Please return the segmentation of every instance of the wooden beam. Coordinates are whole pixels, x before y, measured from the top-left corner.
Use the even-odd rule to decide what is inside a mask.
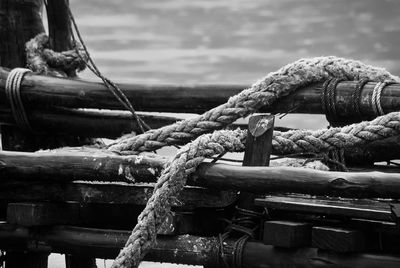
[[[244,167],[222,164],[218,164],[202,163],[192,178],[192,183],[215,189],[233,189],[263,193],[275,193],[284,192],[301,193],[315,195],[326,195],[357,198],[358,197],[375,197],[400,198],[400,182],[397,174],[372,171],[373,172],[344,172],[322,171],[311,169],[287,167]]]
[[[65,202],[72,201],[83,203],[101,203],[118,204],[145,205],[153,192],[153,184],[135,184],[135,185],[123,183],[104,183],[76,182],[74,183],[38,183],[21,185],[17,187],[1,187],[0,192],[0,201],[4,200],[9,202],[34,201],[40,202],[45,201]],[[220,208],[228,206],[236,201],[236,193],[228,191],[216,191],[200,187],[186,186],[179,198],[173,205],[175,207],[195,208],[202,207],[215,207]]]
[[[267,193],[288,192],[318,195],[327,195],[347,197],[377,197],[400,198],[400,183],[397,173],[392,173],[372,171],[354,172],[342,172],[322,171],[303,168],[283,167],[243,167],[234,165],[207,163],[202,163],[197,170],[188,180],[188,184],[224,190],[239,190],[257,193]],[[155,181],[163,166],[167,162],[163,158],[147,156],[119,156],[106,151],[95,150],[80,152],[72,151],[68,152],[58,151],[31,153],[12,152],[0,151],[0,172],[1,176],[0,183],[3,187],[15,187],[27,183],[32,183],[45,180],[55,182],[78,180],[115,181],[130,182],[144,182]]]
[[[255,203],[260,206],[273,210],[285,211],[290,212],[309,214],[316,214],[339,218],[356,218],[385,221],[393,221],[392,214],[390,208],[390,203],[386,202],[381,202],[373,200],[363,199],[359,199],[355,200],[335,198],[321,197],[312,197],[308,198],[305,196],[268,196],[264,198],[256,199]]]
[[[126,239],[130,236],[130,231],[123,231],[59,226],[43,229],[31,229],[13,226],[0,222],[0,247],[8,249],[17,248],[25,248],[29,245],[37,251],[46,252],[50,251],[69,254],[77,253],[100,258],[115,258],[119,251],[124,246]],[[243,267],[252,267],[256,268],[269,267],[316,267],[321,268],[334,266],[339,267],[357,267],[361,268],[374,267],[397,268],[400,264],[400,254],[384,254],[368,252],[363,254],[357,253],[351,253],[343,254],[326,251],[320,251],[314,248],[288,249],[280,249],[270,245],[266,245],[260,242],[248,242],[244,245],[242,259]],[[196,265],[202,265],[206,267],[216,267],[221,264],[219,242],[218,237],[203,237],[188,235],[181,236],[160,236],[154,248],[145,256],[145,260]],[[233,246],[233,241],[227,241],[228,246]],[[228,259],[233,259],[230,254]]]
[[[79,180],[100,181],[104,181],[137,182],[155,182],[157,178],[160,174],[164,165],[167,161],[165,158],[153,155],[145,156],[121,156],[108,151],[92,150],[85,151],[73,151],[75,150],[61,152],[53,151],[46,151],[35,153],[29,153],[2,151],[0,153],[0,174],[13,180],[44,181],[53,181],[57,180],[60,182]]]
[[[249,87],[249,85],[155,85],[131,84],[118,84],[138,111],[187,112],[193,113],[204,112],[226,102],[230,97]],[[76,108],[120,109],[121,105],[101,83],[33,75],[27,74],[22,84],[22,100],[28,106],[58,106]],[[322,83],[316,83],[302,88],[269,107],[266,107],[259,112],[286,112],[294,108],[296,113],[307,113],[322,114],[321,95]],[[352,117],[349,112],[352,105],[351,98],[354,89],[357,85],[357,81],[345,81],[338,84],[336,96],[337,100],[337,111],[339,117]],[[387,85],[381,96],[381,104],[386,113],[400,110],[400,84]],[[370,103],[372,93],[376,83],[371,82],[366,84],[362,90],[360,108],[365,119],[376,117]],[[6,78],[9,70],[0,67],[0,88],[4,88]],[[5,105],[4,91],[0,91],[0,105]]]

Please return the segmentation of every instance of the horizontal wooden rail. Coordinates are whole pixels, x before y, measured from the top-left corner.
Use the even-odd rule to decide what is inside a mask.
[[[400,182],[398,173],[372,172],[329,172],[303,168],[281,167],[247,167],[222,164],[203,163],[189,180],[190,185],[207,187],[224,190],[240,190],[260,193],[283,192],[290,192],[320,195],[327,195],[347,197],[377,197],[400,198]],[[1,177],[0,184],[18,187],[22,182],[49,181],[58,182],[78,180],[137,182],[144,182],[155,181],[163,166],[167,162],[164,158],[144,156],[121,156],[97,151],[87,152],[54,152],[30,153],[11,152],[1,151],[0,156],[0,173]]]
[[[5,250],[20,249],[32,250],[40,252],[56,252],[66,254],[75,254],[103,258],[115,258],[118,252],[124,245],[131,232],[127,231],[59,226],[47,227],[43,229],[33,229],[0,223],[0,248]],[[226,259],[230,265],[234,266],[233,260],[234,254],[241,254],[242,266],[258,268],[265,267],[356,267],[362,268],[367,267],[385,267],[389,268],[400,267],[400,256],[395,254],[369,253],[351,253],[343,254],[326,251],[320,251],[315,248],[287,249],[278,248],[258,242],[249,241],[245,243],[241,253],[230,250],[225,251]],[[144,260],[195,265],[202,265],[206,267],[219,267],[222,261],[220,257],[220,240],[216,237],[204,237],[189,235],[181,236],[159,236],[156,244],[146,256]],[[227,248],[234,249],[234,241],[228,240],[223,243]]]
[[[56,107],[51,107],[51,109],[45,109],[34,108],[29,111],[30,122],[36,132],[48,135],[50,133],[57,133],[88,137],[115,138],[119,137],[124,134],[133,132],[142,133],[138,125],[136,120],[134,120],[130,112],[124,111],[108,110],[86,109],[75,109]],[[182,117],[172,115],[168,116],[156,114],[145,114],[141,113],[140,117],[153,129],[159,128],[176,122],[182,120]],[[15,121],[9,109],[0,107],[0,123],[8,125],[15,125]]]
[[[120,84],[121,88],[134,105],[137,110],[146,111],[175,112],[188,112],[193,113],[204,112],[227,101],[229,97],[233,96],[250,85],[156,85],[130,84]],[[26,106],[32,106],[43,107],[56,106],[76,108],[121,109],[121,105],[101,83],[89,82],[85,81],[27,74],[22,85],[22,99]],[[316,83],[300,89],[276,103],[270,107],[265,107],[261,112],[286,112],[295,108],[296,113],[322,113],[321,98],[321,83]],[[339,116],[351,117],[352,95],[357,83],[356,81],[345,81],[338,84],[336,96],[337,104],[337,112]],[[400,84],[394,84],[386,87],[381,96],[381,102],[384,112],[400,111]],[[374,116],[374,112],[370,102],[375,83],[371,82],[366,84],[362,90],[360,108],[363,115],[367,118]],[[5,83],[9,70],[4,68],[0,68],[0,88],[4,89]],[[0,106],[8,105],[4,90],[0,90]]]

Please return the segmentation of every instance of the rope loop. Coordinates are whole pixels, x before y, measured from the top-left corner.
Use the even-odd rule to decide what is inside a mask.
[[[369,81],[369,79],[368,78],[364,78],[359,80],[353,92],[352,97],[352,113],[357,116],[357,120],[360,121],[362,121],[362,115],[360,107],[361,101],[361,94],[364,87]]]
[[[329,78],[324,82],[321,94],[322,104],[322,108],[325,114],[327,120],[330,124],[332,126],[337,126],[339,125],[339,121],[337,113],[336,104],[336,88],[339,82],[346,80],[343,78],[339,78],[333,77],[335,78]]]
[[[26,73],[31,72],[31,70],[23,68],[14,68],[8,75],[6,80],[5,91],[6,95],[11,107],[11,111],[16,123],[18,127],[29,132],[34,132],[30,124],[22,101],[20,92],[21,88],[21,84],[24,77]]]
[[[372,107],[374,111],[375,116],[380,116],[385,114],[385,112],[383,110],[381,103],[381,97],[382,93],[386,86],[393,84],[393,82],[391,81],[386,81],[382,82],[378,82],[374,88],[373,93],[371,97],[371,101]]]

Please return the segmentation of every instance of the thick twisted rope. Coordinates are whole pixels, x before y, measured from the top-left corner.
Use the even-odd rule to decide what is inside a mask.
[[[177,195],[181,192],[186,183],[187,176],[195,171],[198,165],[207,157],[226,152],[242,151],[244,147],[245,132],[241,131],[232,131],[223,130],[201,136],[181,149],[162,173],[154,189],[153,195],[148,201],[147,205],[138,218],[138,222],[127,242],[124,249],[122,249],[112,266],[114,268],[119,267],[137,267],[140,261],[155,242],[157,231],[160,226],[163,222],[168,212]]]
[[[361,145],[393,136],[398,135],[400,131],[400,112],[396,112],[381,116],[376,118],[376,119],[346,126],[341,128],[336,128],[324,129],[316,131],[298,130],[283,132],[275,131],[273,135],[272,145],[274,154],[289,154],[305,152],[318,152],[352,147],[354,146]]]
[[[121,152],[126,151],[132,153],[144,151],[152,151],[167,145],[183,144],[188,141],[192,140],[202,134],[211,132],[214,130],[223,128],[239,118],[244,117],[259,110],[261,107],[270,105],[278,99],[291,93],[301,86],[310,83],[323,81],[329,77],[345,78],[349,80],[357,80],[365,78],[376,81],[400,81],[398,77],[392,75],[382,68],[376,68],[362,63],[358,61],[351,60],[330,56],[332,57],[321,57],[309,59],[301,59],[280,69],[276,72],[269,73],[265,78],[255,83],[252,87],[229,99],[228,102],[194,118],[178,122],[172,125],[149,131],[143,134],[135,136],[131,134],[122,137],[114,143],[110,144],[108,149]]]
[[[113,264],[112,268],[129,267],[137,267],[140,261],[155,242],[157,231],[164,220],[170,209],[171,205],[186,183],[187,177],[194,172],[200,163],[207,157],[228,152],[238,152],[244,150],[247,131],[238,129],[234,131],[222,130],[209,134],[204,134],[181,149],[162,173],[155,187],[154,191],[145,208],[138,218],[138,222],[128,240]],[[273,151],[285,154],[308,152],[317,152],[363,145],[378,140],[400,134],[400,113],[396,112],[379,117],[374,120],[351,125],[341,128],[333,128],[314,131],[303,131],[275,132],[273,139]]]

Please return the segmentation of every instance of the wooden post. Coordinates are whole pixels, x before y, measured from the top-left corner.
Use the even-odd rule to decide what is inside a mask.
[[[249,117],[248,132],[245,148],[245,152],[243,162],[243,166],[268,166],[270,161],[270,156],[272,149],[272,140],[274,121],[274,116],[266,114],[257,114]],[[254,194],[244,192],[240,194],[238,206],[245,209],[255,209],[253,204],[255,196]]]
[[[44,31],[41,14],[43,4],[43,0],[1,0],[0,5],[0,66],[9,68],[22,67],[26,67],[25,43],[38,34]],[[15,127],[7,126],[2,126],[2,148],[6,150],[28,151],[32,151],[36,149],[32,137],[24,133]]]
[[[71,24],[68,10],[69,0],[48,0],[46,7],[48,22],[49,35],[50,47],[55,51],[59,52],[73,49],[73,43],[71,35]],[[76,77],[76,71],[72,71],[66,74],[70,77]]]
[[[249,118],[247,138],[246,137],[245,152],[243,162],[243,166],[268,166],[270,161],[270,156],[272,149],[272,141],[274,122],[274,116],[267,114],[255,114]],[[261,213],[262,209],[254,205],[254,200],[257,195],[253,193],[245,192],[241,192],[238,201],[238,208],[241,209],[256,211]],[[259,228],[255,234],[255,238],[260,238],[263,228],[261,223]],[[242,212],[238,212],[239,218]],[[255,226],[247,226],[252,228]]]
[[[44,31],[41,14],[43,4],[43,0],[0,0],[0,66],[11,68],[26,66],[25,43],[38,34]],[[36,146],[33,142],[31,135],[27,135],[15,127],[9,126],[3,126],[1,130],[2,138],[2,148],[8,150],[35,150]],[[25,267],[46,268],[48,254],[28,252],[12,251],[14,252],[7,252],[6,267]]]

